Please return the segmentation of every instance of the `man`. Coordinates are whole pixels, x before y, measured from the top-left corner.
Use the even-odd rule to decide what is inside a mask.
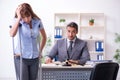
[[[90,60],[90,57],[87,45],[87,42],[84,41],[80,39],[78,39],[76,35],[77,35],[78,31],[78,25],[74,22],[72,22],[68,24],[66,28],[67,32],[67,38],[61,39],[62,40],[57,40],[55,44],[51,50],[48,56],[45,61],[46,65],[47,63],[51,63],[53,58],[57,56],[57,60],[63,62],[67,60],[68,60],[69,64],[70,63],[76,64],[83,65],[87,62],[86,61]]]

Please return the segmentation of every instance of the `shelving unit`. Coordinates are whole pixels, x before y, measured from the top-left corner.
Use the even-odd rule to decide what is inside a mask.
[[[56,37],[54,38],[55,40],[60,39],[66,37],[66,32],[65,34],[66,30],[65,32],[66,28],[66,25],[70,22],[76,22],[78,24],[79,28],[78,32],[77,37],[86,41],[87,41],[90,55],[91,55],[91,60],[101,60],[105,59],[105,18],[104,13],[56,13],[54,19],[55,20],[54,23],[55,35],[56,33],[56,27],[59,27],[61,29],[61,33],[59,34],[63,37],[59,38],[60,37],[56,38]],[[89,21],[91,18],[94,19],[94,23],[91,27],[91,25],[89,25]],[[66,21],[62,23],[61,24],[60,19],[64,19]],[[98,48],[99,47],[98,51],[96,48]],[[58,31],[57,33],[59,33]]]

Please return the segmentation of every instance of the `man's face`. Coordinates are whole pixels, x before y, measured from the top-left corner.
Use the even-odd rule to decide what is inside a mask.
[[[67,27],[67,38],[70,40],[72,40],[76,37],[77,31],[75,28],[71,27]]]

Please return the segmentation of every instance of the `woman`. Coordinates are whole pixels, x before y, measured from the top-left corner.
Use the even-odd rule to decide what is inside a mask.
[[[39,63],[39,58],[43,55],[41,54],[46,42],[46,33],[44,29],[43,25],[40,18],[34,13],[31,7],[28,3],[23,3],[21,4],[20,4],[16,10],[15,15],[15,21],[10,30],[10,34],[12,38],[13,37],[18,33],[16,32],[19,32],[19,36],[20,42],[17,46],[14,52],[15,53],[15,57],[17,60],[15,60],[15,62],[17,61],[19,62],[17,63],[21,62],[19,61],[18,60],[19,60],[21,59],[17,57],[21,56],[22,58],[22,76],[21,80],[36,80],[38,71]],[[40,34],[41,32],[42,39],[41,37],[41,42],[39,50],[38,49],[38,37]],[[19,73],[15,73],[18,74],[19,74]],[[19,72],[19,70],[17,71]],[[20,79],[20,76],[19,77]]]

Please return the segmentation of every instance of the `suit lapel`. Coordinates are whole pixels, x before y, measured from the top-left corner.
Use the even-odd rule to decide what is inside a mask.
[[[68,59],[67,48],[67,41],[68,40],[64,39],[62,45],[62,49],[61,53],[64,54]]]

